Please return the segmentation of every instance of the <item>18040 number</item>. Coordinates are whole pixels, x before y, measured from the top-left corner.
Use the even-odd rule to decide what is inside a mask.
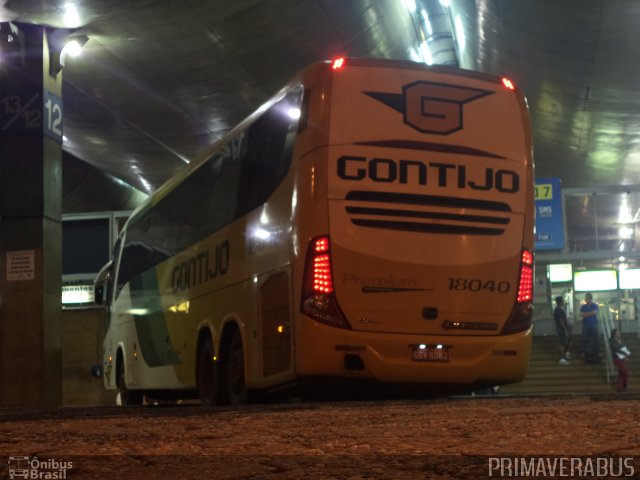
[[[489,292],[506,293],[510,291],[511,287],[510,282],[504,281],[473,279],[461,278],[449,278],[449,290],[479,292]]]

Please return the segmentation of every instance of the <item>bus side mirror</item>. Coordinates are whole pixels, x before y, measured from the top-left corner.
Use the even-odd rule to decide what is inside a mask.
[[[110,290],[109,286],[111,281],[111,272],[112,262],[111,260],[104,265],[98,273],[94,282],[94,304],[99,305],[104,305],[108,303],[109,299],[108,297]]]
[[[104,284],[100,284],[98,285],[94,285],[94,303],[97,305],[103,305],[104,303]]]

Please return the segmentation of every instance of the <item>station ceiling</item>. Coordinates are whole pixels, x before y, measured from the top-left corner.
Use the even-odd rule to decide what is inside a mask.
[[[586,228],[575,232],[574,244],[592,242],[594,222],[614,225],[607,235],[612,244],[596,248],[628,250],[635,247],[616,234],[617,224],[636,224],[640,211],[640,40],[640,2],[634,0],[323,0],[0,0],[0,22],[15,21],[78,29],[89,37],[80,57],[68,60],[63,70],[64,126],[64,154],[144,193],[149,193],[263,102],[300,69],[310,63],[342,55],[358,57],[424,58],[424,42],[442,51],[441,32],[427,32],[425,17],[438,26],[444,11],[454,39],[454,56],[460,67],[511,77],[528,97],[534,136],[534,153],[538,178],[559,177],[566,188],[577,189],[578,200],[566,204],[577,223]],[[629,212],[622,223],[620,211],[624,202]],[[594,188],[592,196],[578,193]]]

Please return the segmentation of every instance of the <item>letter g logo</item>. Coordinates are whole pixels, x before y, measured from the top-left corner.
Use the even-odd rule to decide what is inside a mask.
[[[419,81],[403,86],[403,94],[397,94],[377,92],[362,92],[403,114],[404,123],[421,132],[442,135],[447,135],[463,128],[463,104],[494,93],[495,92],[454,85],[423,81]]]

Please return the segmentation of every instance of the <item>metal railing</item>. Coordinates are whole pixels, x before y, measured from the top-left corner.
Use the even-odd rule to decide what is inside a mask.
[[[607,307],[598,310],[598,319],[599,323],[602,327],[602,331],[605,355],[606,379],[608,384],[615,371],[615,367],[613,363],[611,348],[609,340],[611,336],[611,332],[614,327],[614,322],[611,314],[611,310]]]

